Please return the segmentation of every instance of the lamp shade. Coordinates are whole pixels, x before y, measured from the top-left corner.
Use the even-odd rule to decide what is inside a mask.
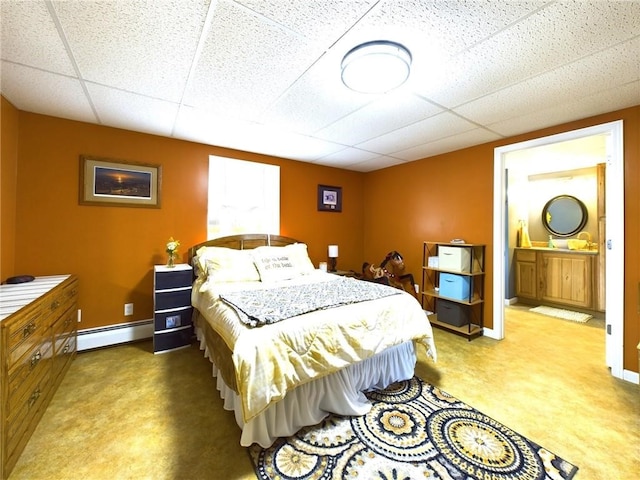
[[[336,258],[339,256],[339,252],[338,245],[329,245],[328,248],[328,257],[332,258]]]
[[[402,45],[391,41],[373,41],[359,45],[348,52],[343,59],[341,66],[343,83],[352,90],[364,93],[383,93],[395,89],[404,83],[409,76],[412,59],[410,52]]]

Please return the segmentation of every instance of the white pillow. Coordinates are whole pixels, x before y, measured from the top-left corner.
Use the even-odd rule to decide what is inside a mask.
[[[201,247],[197,252],[197,259],[200,270],[207,273],[207,277],[209,281],[218,282],[239,282],[260,281],[260,275],[254,263],[252,254],[250,250],[238,250],[222,247]]]
[[[301,273],[294,263],[292,252],[283,247],[262,246],[252,250],[254,263],[259,273],[261,282],[273,282],[291,279],[300,275]]]
[[[302,275],[313,273],[315,271],[315,267],[309,257],[307,245],[303,243],[296,243],[285,246],[284,248],[289,254],[294,265]]]

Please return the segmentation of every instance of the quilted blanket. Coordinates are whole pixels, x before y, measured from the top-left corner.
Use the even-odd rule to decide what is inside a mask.
[[[314,311],[377,299],[392,295],[400,294],[400,290],[384,285],[357,280],[352,278],[341,277],[328,285],[315,283],[309,284],[284,286],[267,290],[247,290],[220,294],[220,299],[226,303],[234,309],[243,323],[251,327],[257,327],[278,322],[283,320]]]

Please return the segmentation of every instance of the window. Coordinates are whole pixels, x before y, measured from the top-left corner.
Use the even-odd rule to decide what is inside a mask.
[[[272,165],[214,156],[210,156],[209,171],[207,239],[211,239],[229,235],[248,233],[262,233],[279,234],[280,190],[280,167]]]

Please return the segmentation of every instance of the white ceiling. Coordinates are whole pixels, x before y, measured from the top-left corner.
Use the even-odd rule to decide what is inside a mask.
[[[1,94],[20,110],[365,172],[640,104],[640,1],[529,1],[323,0],[198,0],[28,1],[1,0]],[[409,49],[413,58],[410,80],[390,95],[367,95],[348,90],[340,80],[340,64],[345,53],[358,44],[377,39],[399,42]]]

